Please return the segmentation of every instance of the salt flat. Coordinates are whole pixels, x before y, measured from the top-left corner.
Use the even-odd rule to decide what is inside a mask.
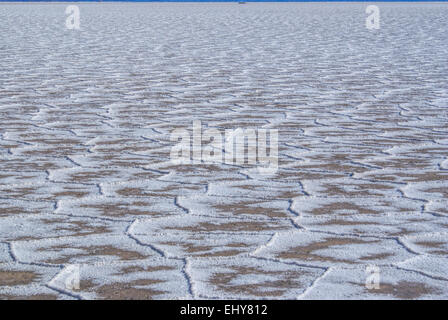
[[[113,299],[117,298],[154,299],[252,298],[295,299],[417,299],[448,298],[448,32],[448,5],[441,3],[411,4],[377,4],[382,12],[379,31],[365,28],[365,3],[209,4],[117,3],[79,4],[81,30],[68,30],[65,25],[67,4],[0,4],[0,299]],[[262,175],[252,166],[220,163],[172,164],[170,134],[181,127],[191,131],[193,120],[200,120],[204,127],[220,129],[278,129],[279,141],[278,170],[275,175]],[[371,269],[380,276],[379,288],[367,289]],[[79,288],[66,286],[75,269],[79,272]]]

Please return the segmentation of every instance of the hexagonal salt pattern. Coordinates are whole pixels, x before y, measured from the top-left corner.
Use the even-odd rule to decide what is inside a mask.
[[[251,3],[243,6],[233,3],[182,4],[168,3],[80,3],[81,30],[68,30],[65,26],[65,4],[1,4],[0,12],[1,47],[0,58],[0,299],[266,299],[419,299],[448,298],[448,138],[448,32],[448,6],[441,4],[381,4],[381,29],[365,29],[365,3]],[[192,132],[194,119],[201,121],[201,130],[214,129],[224,133],[226,129],[278,129],[278,169],[270,176],[252,164],[210,162],[183,164],[171,162],[172,132],[177,129]]]

